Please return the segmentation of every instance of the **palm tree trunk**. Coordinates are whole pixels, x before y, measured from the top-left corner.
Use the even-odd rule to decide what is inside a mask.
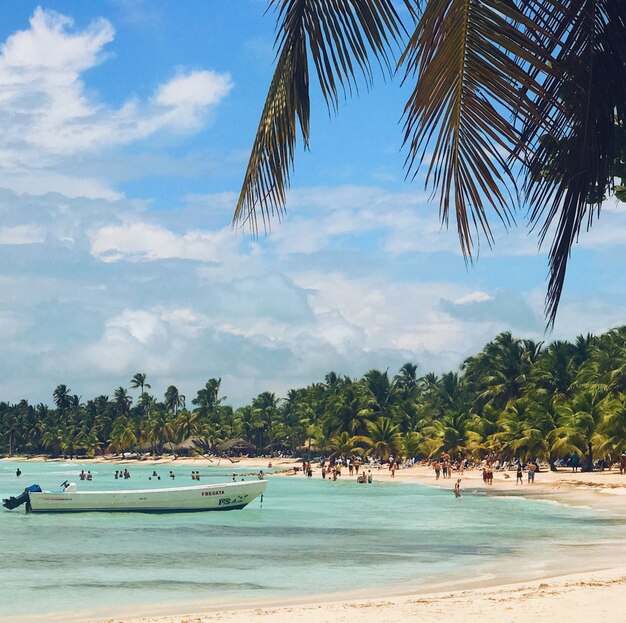
[[[591,442],[588,442],[587,463],[587,464],[584,471],[589,471],[589,472],[593,471],[593,455],[592,446]]]

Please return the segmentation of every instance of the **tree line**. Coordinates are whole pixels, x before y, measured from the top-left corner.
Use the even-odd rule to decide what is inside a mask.
[[[595,459],[618,455],[626,449],[626,325],[597,336],[584,334],[572,341],[539,342],[516,338],[508,331],[497,336],[477,354],[466,359],[457,372],[418,374],[418,365],[408,362],[395,375],[373,368],[357,379],[330,371],[322,381],[288,391],[284,399],[265,391],[237,410],[225,403],[220,378],[210,378],[188,405],[186,397],[171,384],[161,400],[151,394],[146,373],[135,373],[128,388],[118,387],[111,396],[101,395],[84,402],[62,383],[53,392],[54,405],[0,402],[0,453],[5,455],[92,456],[107,452],[196,453],[270,455],[281,451],[296,456],[373,455],[384,461],[390,456],[433,457],[445,451],[458,458],[480,458],[493,453],[503,460],[545,459],[553,466],[558,459],[577,455],[586,469],[592,469]],[[139,390],[136,401],[130,393],[132,389]]]

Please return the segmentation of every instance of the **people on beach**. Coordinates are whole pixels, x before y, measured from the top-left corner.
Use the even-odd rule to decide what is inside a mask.
[[[88,471],[86,475],[86,479],[87,481],[91,481],[92,479],[92,475],[90,471]]]
[[[519,462],[517,467],[516,474],[516,485],[523,485],[523,474],[522,467],[520,463]]]
[[[81,470],[81,471],[79,475],[79,479],[82,481],[84,481],[86,479],[86,475],[84,471],[85,470]]]
[[[20,477],[22,473],[19,467],[16,470],[16,477]]]
[[[620,457],[620,474],[623,475],[626,473],[626,451],[624,451]]]
[[[435,473],[435,480],[439,480],[441,472],[441,467],[438,461],[436,460],[435,460],[432,465],[433,469]]]
[[[527,466],[528,481],[529,485],[534,483],[535,476],[535,472],[537,471],[537,463],[530,461]]]
[[[461,479],[457,479],[457,480],[454,486],[454,492],[455,498],[459,498],[461,497],[460,488]]]

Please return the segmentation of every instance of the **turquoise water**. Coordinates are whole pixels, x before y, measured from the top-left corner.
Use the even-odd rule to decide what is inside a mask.
[[[132,606],[178,602],[229,603],[351,590],[383,585],[414,590],[452,586],[455,581],[502,579],[526,579],[556,572],[573,572],[609,554],[621,541],[622,521],[602,512],[547,502],[466,494],[458,501],[447,491],[405,483],[361,485],[354,482],[332,482],[298,477],[271,477],[262,506],[257,499],[242,511],[162,515],[87,513],[67,515],[28,515],[21,508],[13,511],[0,510],[0,541],[3,557],[0,573],[0,621],[70,610],[110,615]],[[114,479],[115,466],[72,463],[10,463],[0,461],[0,497],[17,494],[32,482],[53,489],[66,479],[77,481],[80,468],[93,471],[93,482],[78,482],[80,488],[103,489],[169,486],[169,468],[177,474],[175,485],[191,484],[191,467],[158,466],[161,482],[147,480],[154,466],[128,466],[132,477],[126,481]],[[228,466],[201,468],[202,482],[229,481],[234,469]],[[19,479],[14,475],[18,464],[23,473]]]

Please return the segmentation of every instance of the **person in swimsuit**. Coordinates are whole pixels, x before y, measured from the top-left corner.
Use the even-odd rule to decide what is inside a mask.
[[[460,488],[461,479],[457,479],[457,480],[454,486],[454,492],[455,498],[459,498],[461,497]]]

